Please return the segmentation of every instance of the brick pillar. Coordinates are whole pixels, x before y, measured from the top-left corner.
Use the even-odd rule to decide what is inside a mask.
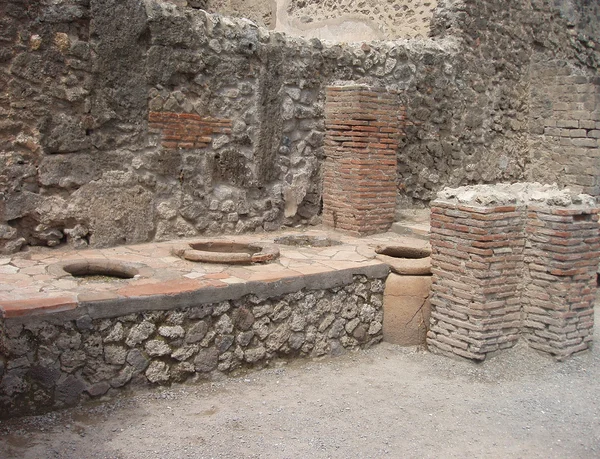
[[[398,95],[381,88],[373,88],[363,85],[329,86],[326,91],[325,120],[326,124],[323,196],[323,219],[325,224],[336,229],[360,236],[387,231],[393,222],[395,213],[397,164],[396,153],[399,139],[403,134],[405,112],[398,102]]]
[[[584,195],[574,196],[555,187],[536,184],[516,184],[512,185],[485,185],[443,190],[432,204],[431,222],[432,272],[431,322],[427,342],[432,350],[483,361],[487,353],[512,346],[521,335],[535,348],[562,359],[576,352],[587,349],[592,338],[594,301],[597,290],[596,274],[600,257],[600,228],[598,224],[598,207],[593,197]]]
[[[469,206],[437,200],[432,203],[431,214],[431,234],[433,283],[431,300],[432,308],[431,323],[427,341],[430,348],[444,354],[454,354],[477,360],[484,360],[487,353],[513,346],[518,339],[520,328],[520,286],[523,268],[523,253],[525,242],[522,220],[523,208],[513,204],[487,207]]]
[[[524,292],[524,334],[531,347],[547,352],[561,359],[579,351],[587,349],[592,339],[594,319],[593,314],[600,243],[598,220],[598,209],[589,207],[559,208],[547,206],[529,206],[526,231],[529,243],[525,252],[529,277]]]

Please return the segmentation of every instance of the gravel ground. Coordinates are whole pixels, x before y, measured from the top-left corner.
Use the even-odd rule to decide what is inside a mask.
[[[321,360],[274,363],[271,368],[220,381],[143,391],[94,404],[40,416],[0,421],[0,458],[286,458],[455,457],[600,458],[600,347],[560,363],[520,345],[481,364],[460,361],[434,355],[418,349],[382,344],[373,349]],[[600,339],[597,326],[595,340]]]

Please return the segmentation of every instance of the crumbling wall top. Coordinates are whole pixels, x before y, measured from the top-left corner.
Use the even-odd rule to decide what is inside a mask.
[[[555,184],[551,185],[536,183],[514,183],[512,184],[477,185],[454,188],[445,188],[437,194],[436,203],[444,202],[457,203],[465,205],[483,206],[506,205],[527,205],[531,204],[566,207],[576,206],[581,207],[596,207],[596,201],[592,196],[572,192],[567,188],[560,188]]]

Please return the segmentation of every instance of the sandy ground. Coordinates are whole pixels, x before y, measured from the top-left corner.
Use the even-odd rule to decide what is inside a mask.
[[[372,349],[316,361],[275,362],[267,369],[220,381],[143,391],[99,403],[40,416],[0,421],[0,458],[292,458],[451,457],[600,458],[600,347],[560,363],[520,345],[481,364],[453,360],[416,349],[383,344]],[[600,338],[600,327],[596,327],[596,343]]]

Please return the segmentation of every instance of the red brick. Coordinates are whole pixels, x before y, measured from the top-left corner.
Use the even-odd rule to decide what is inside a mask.
[[[0,311],[3,318],[10,318],[50,313],[70,310],[74,309],[79,305],[74,294],[69,296],[55,297],[47,298],[49,297],[32,298],[8,301],[0,301]]]

